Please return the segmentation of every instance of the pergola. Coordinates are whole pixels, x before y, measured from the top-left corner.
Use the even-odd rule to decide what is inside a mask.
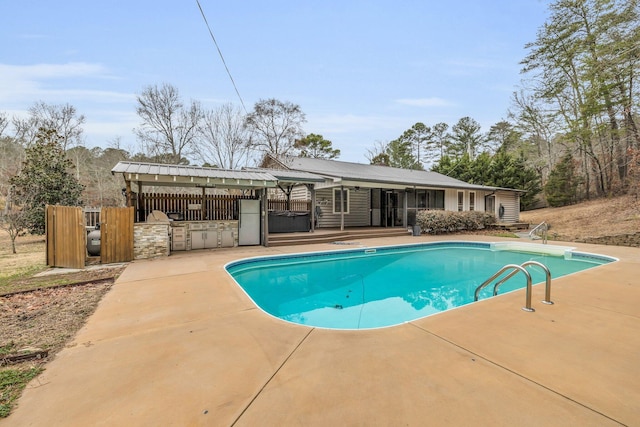
[[[312,195],[311,222],[313,230],[314,222],[315,200],[313,188],[315,183],[325,182],[324,178],[314,174],[305,172],[282,170],[248,169],[244,170],[232,170],[184,165],[121,161],[111,170],[112,174],[122,174],[125,184],[124,192],[127,200],[127,206],[139,205],[142,192],[143,188],[160,186],[169,187],[201,188],[203,200],[207,189],[217,188],[226,189],[249,190],[255,192],[262,201],[262,210],[261,215],[263,223],[262,241],[267,242],[268,226],[267,203],[268,189],[280,188],[287,195],[287,188],[291,188],[296,185],[307,185]],[[203,214],[204,218],[204,203],[202,203]]]

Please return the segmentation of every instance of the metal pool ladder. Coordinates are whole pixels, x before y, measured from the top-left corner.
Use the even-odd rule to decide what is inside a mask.
[[[498,291],[498,287],[520,271],[525,274],[527,282],[526,289],[526,300],[525,307],[521,308],[525,311],[531,312],[535,311],[531,306],[531,297],[532,281],[530,273],[525,268],[526,266],[533,265],[540,267],[544,270],[546,276],[545,287],[545,298],[542,302],[546,304],[554,304],[550,299],[551,285],[551,274],[548,268],[542,263],[535,261],[527,261],[520,265],[510,264],[504,266],[488,279],[476,288],[474,296],[474,301],[478,301],[480,291],[505,272],[511,269],[511,272],[495,284],[493,290],[493,296],[496,296]]]
[[[541,238],[543,244],[547,244],[548,225],[544,220],[543,222],[539,224],[535,227],[529,232],[529,237],[532,241],[533,240],[537,238]],[[537,235],[537,232],[539,232],[543,235],[539,236]]]

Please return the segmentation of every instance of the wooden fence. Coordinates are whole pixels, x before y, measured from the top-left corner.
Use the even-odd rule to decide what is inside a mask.
[[[127,208],[105,207],[101,211],[102,220],[100,228],[101,236],[101,244],[100,251],[101,263],[105,264],[131,261],[134,257],[134,207]]]
[[[54,206],[49,204],[46,208],[45,226],[46,232],[46,261],[48,266],[72,268],[84,268],[87,256],[87,238],[88,228],[94,228],[87,226],[87,216],[82,207]],[[100,263],[127,262],[133,260],[133,226],[134,208],[116,208],[112,207],[100,209],[101,228],[100,233]]]
[[[46,207],[45,225],[46,243],[46,261],[48,266],[71,268],[84,268],[86,259],[86,233],[82,207],[76,207],[58,206],[48,205]]]
[[[140,204],[138,208],[137,221],[142,222],[146,221],[146,217],[154,210],[165,212],[174,212],[182,214],[185,221],[214,220],[238,220],[239,205],[238,200],[243,199],[256,199],[252,196],[226,195],[205,195],[183,194],[143,193],[140,197]],[[311,200],[291,200],[288,210],[286,200],[268,200],[268,210],[279,210],[310,211]]]

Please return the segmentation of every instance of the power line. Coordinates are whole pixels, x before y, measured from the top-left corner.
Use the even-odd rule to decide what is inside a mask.
[[[230,79],[236,93],[245,112],[248,113],[242,98],[240,94],[233,78],[227,65],[223,55],[220,49],[212,31],[199,1],[200,0],[195,0],[198,6],[204,21],[206,25],[210,35],[215,45],[224,66]]]

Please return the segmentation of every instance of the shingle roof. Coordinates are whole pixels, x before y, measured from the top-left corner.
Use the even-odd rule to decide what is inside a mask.
[[[303,183],[324,182],[325,178],[317,174],[311,173],[309,172],[292,170],[278,169],[250,168],[247,168],[242,170],[263,172],[268,173],[272,175],[280,182],[294,182]]]
[[[284,156],[277,160],[284,166],[294,170],[310,172],[319,175],[353,181],[371,182],[422,187],[438,187],[485,190],[495,190],[495,187],[471,184],[444,175],[436,172],[404,169],[391,167],[313,158]]]

